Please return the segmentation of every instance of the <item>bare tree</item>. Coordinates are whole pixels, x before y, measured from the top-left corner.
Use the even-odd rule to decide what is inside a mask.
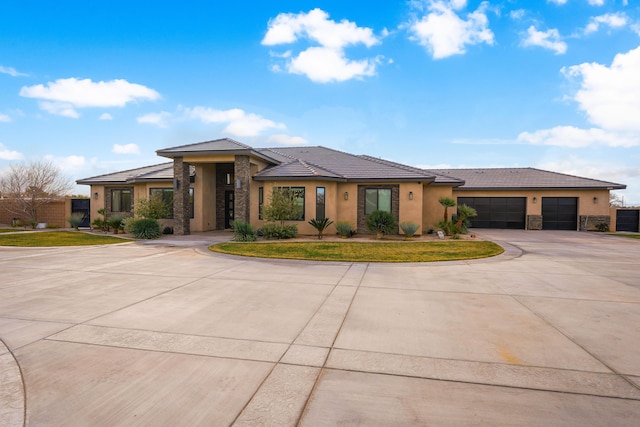
[[[609,202],[610,206],[623,207],[624,205],[624,199],[621,195],[616,193],[610,192],[609,198]]]
[[[70,192],[72,188],[72,182],[61,174],[60,170],[48,161],[33,161],[16,165],[11,165],[9,169],[0,179],[0,193],[4,201],[1,206],[14,215],[37,222],[38,213],[40,208],[54,200],[58,200]]]

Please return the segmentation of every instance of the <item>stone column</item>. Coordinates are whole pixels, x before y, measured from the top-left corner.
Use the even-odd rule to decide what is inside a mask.
[[[190,176],[190,168],[188,163],[184,162],[182,157],[176,157],[174,160],[174,195],[173,199],[174,219],[174,235],[190,235],[190,207],[189,198]]]
[[[243,155],[236,155],[234,165],[234,174],[235,178],[234,189],[234,220],[239,220],[249,222],[250,220],[250,182],[251,178],[250,173],[250,161],[249,156]]]

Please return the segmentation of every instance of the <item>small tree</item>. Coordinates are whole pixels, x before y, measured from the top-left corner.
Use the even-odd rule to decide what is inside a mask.
[[[456,232],[461,233],[466,232],[466,226],[465,224],[468,219],[477,216],[477,211],[473,208],[465,204],[457,206],[457,213]]]
[[[438,201],[444,208],[444,213],[443,220],[445,223],[448,222],[448,208],[456,206],[456,202],[453,198],[444,196],[438,199]]]
[[[171,213],[172,207],[167,206],[161,195],[156,194],[148,198],[140,198],[134,206],[134,215],[137,217],[142,218],[155,219],[156,220],[169,217]]]
[[[16,165],[11,165],[8,171],[0,179],[0,193],[7,199],[3,206],[11,214],[36,222],[40,208],[67,195],[72,190],[72,184],[70,180],[62,175],[58,168],[48,161],[33,161]]]
[[[263,206],[263,216],[265,220],[273,222],[280,222],[280,226],[283,227],[286,220],[291,220],[298,219],[302,213],[302,207],[297,203],[297,199],[294,192],[287,188],[273,188],[268,205]]]

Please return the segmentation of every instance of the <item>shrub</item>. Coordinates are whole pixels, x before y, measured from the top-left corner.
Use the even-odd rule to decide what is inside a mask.
[[[262,227],[261,232],[262,236],[266,239],[287,239],[296,237],[298,232],[297,225],[293,224],[289,225],[282,225],[274,223],[267,223]]]
[[[138,219],[128,220],[126,223],[126,231],[132,234],[135,238],[142,239],[155,239],[161,237],[161,231],[159,222],[157,220],[148,218]]]
[[[318,232],[318,239],[322,239],[324,231],[327,227],[333,223],[333,221],[332,221],[325,217],[326,218],[320,218],[322,219],[315,218],[309,221],[309,224],[313,226]]]
[[[418,224],[411,222],[403,222],[399,224],[399,225],[406,237],[413,237],[420,226]]]
[[[390,212],[378,210],[372,213],[366,220],[366,228],[370,231],[377,234],[380,238],[384,234],[388,234],[394,231],[397,224],[395,218]]]
[[[596,229],[600,232],[608,232],[609,230],[609,224],[607,223],[603,222],[597,224]]]
[[[451,221],[447,221],[441,220],[436,223],[436,228],[437,228],[443,231],[443,232],[446,236],[450,236],[456,234],[456,228],[455,224]]]
[[[159,194],[155,194],[148,198],[140,198],[134,208],[134,213],[136,217],[155,219],[168,218],[171,216],[173,206],[168,206]]]
[[[125,219],[121,216],[111,216],[113,217],[109,217],[106,221],[109,227],[113,228],[115,234],[117,234],[119,229],[124,229],[123,220]]]
[[[352,236],[355,234],[355,230],[353,226],[350,222],[346,221],[338,221],[335,226],[337,230],[337,234],[341,237],[347,238]]]
[[[245,242],[257,241],[257,233],[253,227],[249,222],[245,222],[240,220],[236,220],[233,224],[234,236],[234,241]]]
[[[162,231],[163,234],[168,235],[173,234],[174,231],[172,227],[168,226],[165,226]]]
[[[83,221],[85,217],[84,213],[78,212],[73,212],[70,217],[66,218],[69,223],[73,229],[74,228],[77,231],[80,225]]]

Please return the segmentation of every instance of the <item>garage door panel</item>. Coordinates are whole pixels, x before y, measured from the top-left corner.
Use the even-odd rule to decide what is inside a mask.
[[[577,211],[577,198],[573,197],[542,197],[542,204],[543,230],[577,230],[577,222],[578,218]]]
[[[631,232],[640,232],[640,210],[618,210],[616,213],[616,231]]]
[[[522,197],[458,197],[457,204],[465,204],[476,209],[478,216],[471,219],[471,226],[475,228],[516,229],[524,229],[526,216],[526,198]]]

